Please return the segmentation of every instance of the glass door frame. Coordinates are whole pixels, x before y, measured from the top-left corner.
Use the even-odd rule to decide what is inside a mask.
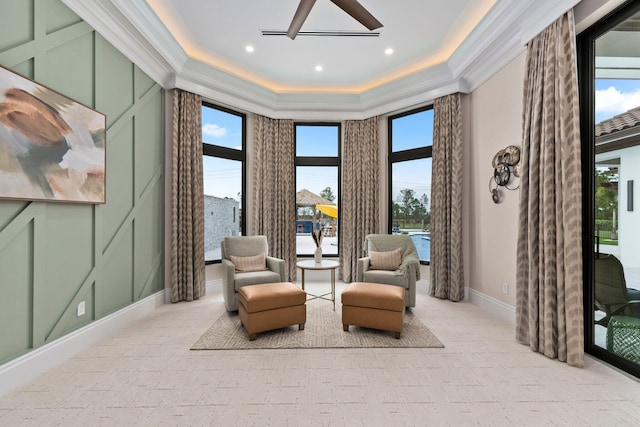
[[[595,165],[595,43],[596,39],[609,31],[614,27],[640,11],[640,2],[628,1],[577,36],[577,51],[580,100],[580,119],[582,152],[583,230],[583,256],[584,342],[586,353],[590,354],[635,376],[640,378],[640,365],[620,357],[595,344],[594,265],[595,238],[594,233],[595,217],[594,213],[595,201],[595,181],[594,177]]]

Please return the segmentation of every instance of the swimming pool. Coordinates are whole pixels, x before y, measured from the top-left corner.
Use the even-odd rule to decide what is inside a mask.
[[[430,233],[415,232],[417,233],[410,233],[410,237],[411,237],[417,250],[420,261],[430,261]]]

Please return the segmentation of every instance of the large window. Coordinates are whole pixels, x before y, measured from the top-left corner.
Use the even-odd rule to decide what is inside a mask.
[[[340,195],[339,179],[340,157],[340,125],[323,123],[306,123],[295,125],[295,133],[296,155],[295,159],[296,171],[296,213],[297,255],[313,255],[316,245],[312,236],[312,231],[316,230],[323,235],[321,245],[324,256],[338,256],[338,234],[339,230],[338,203]]]
[[[205,256],[206,263],[219,262],[221,258],[220,243],[226,236],[242,235],[245,228],[244,212],[245,174],[245,115],[206,103],[202,107],[203,172],[204,194]]]
[[[640,377],[640,253],[640,200],[634,196],[640,183],[640,31],[640,3],[632,2],[586,31],[579,37],[580,67],[581,130],[583,153],[583,182],[585,293],[585,342],[587,351],[635,375]]]
[[[430,210],[433,126],[433,109],[430,107],[408,112],[390,117],[388,122],[389,140],[389,229],[395,234],[409,234],[415,243],[421,263],[428,264],[430,260]]]

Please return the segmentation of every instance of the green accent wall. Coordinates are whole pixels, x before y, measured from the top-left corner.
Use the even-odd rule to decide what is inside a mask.
[[[0,365],[164,289],[164,90],[59,0],[0,0],[0,64],[106,114],[107,118],[106,167],[106,204],[97,205],[0,200]],[[86,315],[76,317],[76,307],[85,300]]]

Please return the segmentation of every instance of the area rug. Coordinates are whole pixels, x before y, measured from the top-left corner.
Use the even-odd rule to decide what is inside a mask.
[[[258,333],[255,341],[249,341],[247,332],[241,325],[237,312],[224,312],[192,346],[191,350],[259,349],[337,348],[440,348],[445,347],[432,332],[409,309],[405,313],[403,329],[400,339],[395,339],[393,333],[350,325],[349,332],[344,331],[341,319],[341,310],[338,305],[335,312],[331,303],[325,300],[315,299],[307,302],[307,322],[304,330],[299,331],[297,325],[276,330]]]

